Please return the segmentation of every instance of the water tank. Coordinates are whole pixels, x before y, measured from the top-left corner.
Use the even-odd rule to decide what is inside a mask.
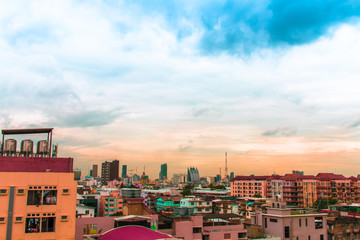
[[[48,141],[46,140],[40,140],[42,141],[38,141],[37,146],[37,154],[48,154],[49,152]]]
[[[14,139],[7,139],[6,141],[5,139],[4,149],[4,153],[11,154],[16,153],[17,141]]]
[[[27,140],[23,140],[21,143],[21,153],[24,154],[32,154],[33,152],[33,141],[28,139]]]

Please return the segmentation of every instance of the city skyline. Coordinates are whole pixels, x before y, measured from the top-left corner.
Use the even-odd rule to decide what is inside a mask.
[[[100,167],[102,162],[117,159],[129,169],[138,168],[139,174],[146,165],[146,174],[153,178],[159,175],[160,164],[167,163],[169,179],[175,173],[185,173],[188,167],[193,166],[199,169],[200,176],[214,176],[225,169],[224,152],[228,152],[228,170],[236,175],[289,173],[293,170],[300,170],[308,174],[331,172],[357,176],[360,156],[360,113],[357,107],[360,103],[359,87],[360,37],[360,4],[352,1],[334,1],[330,3],[318,1],[213,1],[205,4],[188,1],[159,3],[120,1],[115,2],[33,1],[5,1],[0,3],[0,73],[2,98],[0,102],[1,128],[55,127],[53,142],[59,144],[59,156],[74,158],[74,167],[88,172],[95,163]]]

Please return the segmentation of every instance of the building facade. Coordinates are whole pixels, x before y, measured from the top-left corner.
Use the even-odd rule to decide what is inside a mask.
[[[19,157],[0,156],[0,224],[0,233],[1,239],[74,239],[75,235],[76,201],[76,192],[77,186],[72,169],[73,159],[67,158]]]

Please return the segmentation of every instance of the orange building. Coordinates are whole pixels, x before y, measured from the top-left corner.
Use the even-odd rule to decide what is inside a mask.
[[[111,191],[110,193],[105,195],[101,195],[100,202],[100,210],[99,217],[106,216],[121,215],[123,210],[122,207],[122,199],[118,191]]]
[[[66,240],[75,239],[76,197],[76,192],[77,184],[74,180],[74,173],[72,172],[73,158],[67,158],[34,157],[8,156],[0,156],[0,233],[1,239],[21,240],[34,239],[47,239]]]

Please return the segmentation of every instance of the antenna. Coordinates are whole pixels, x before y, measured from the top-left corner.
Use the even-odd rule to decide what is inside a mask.
[[[221,166],[220,168],[220,179],[221,177]]]
[[[225,152],[225,177],[229,176],[228,175],[228,171],[227,162],[227,152]]]

